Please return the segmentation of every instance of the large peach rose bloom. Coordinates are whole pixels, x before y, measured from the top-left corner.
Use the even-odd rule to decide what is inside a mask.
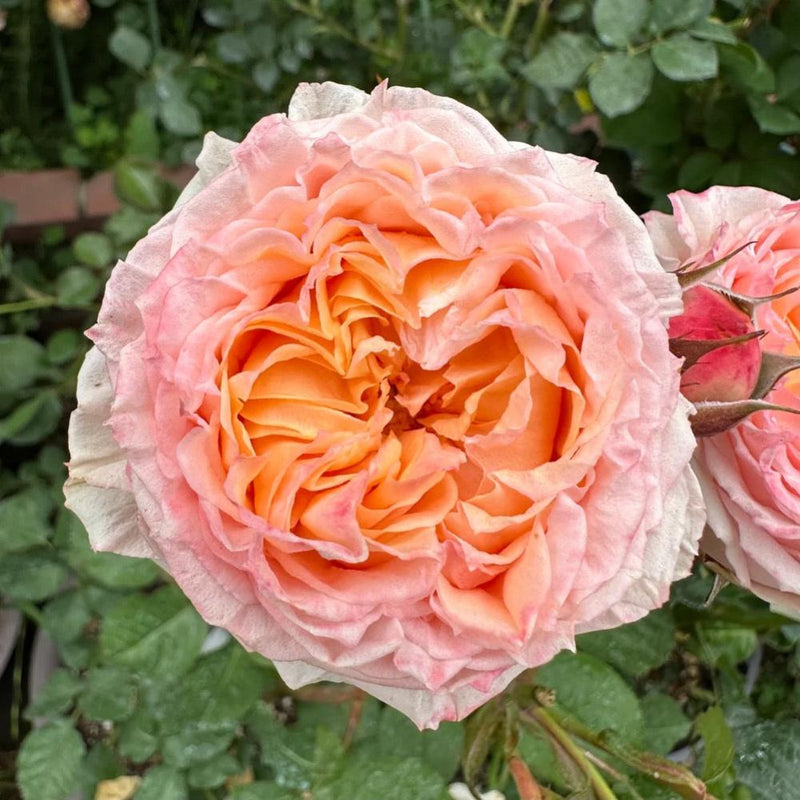
[[[737,581],[784,612],[800,617],[800,416],[780,410],[767,410],[755,413],[731,430],[699,440],[695,464],[707,505],[709,526],[702,540],[702,550],[725,567]],[[667,269],[692,261],[701,268],[749,244],[707,279],[745,297],[768,297],[800,286],[800,203],[767,191],[749,187],[714,187],[700,195],[681,191],[670,196],[675,216],[652,212],[645,218],[659,256]],[[759,341],[762,351],[793,357],[800,356],[800,293],[789,293],[757,307],[754,326],[767,334]],[[791,371],[764,398],[772,403],[800,411],[800,371]]]
[[[665,601],[671,581],[687,573],[704,519],[698,486],[687,466],[694,444],[679,391],[678,361],[669,354],[665,321],[681,309],[677,282],[659,267],[644,227],[589,161],[508,142],[480,115],[457,102],[416,89],[380,86],[371,95],[331,83],[300,86],[288,111],[262,119],[239,146],[209,135],[196,178],[177,205],[113,271],[79,383],[79,406],[72,419],[68,503],[84,521],[96,548],[158,559],[209,622],[229,629],[245,646],[270,657],[291,687],[324,679],[352,682],[428,726],[463,717],[528,668],[573,645],[575,633],[631,622]]]

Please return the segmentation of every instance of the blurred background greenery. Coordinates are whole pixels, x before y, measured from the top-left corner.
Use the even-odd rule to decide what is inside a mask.
[[[214,634],[152,563],[92,553],[80,523],[62,507],[66,424],[86,343],[81,334],[94,320],[110,267],[173,203],[177,193],[163,170],[194,161],[206,129],[237,140],[264,114],[284,110],[298,81],[333,80],[369,89],[382,79],[456,97],[479,110],[509,137],[594,158],[636,211],[667,207],[666,194],[679,187],[699,191],[714,183],[755,185],[800,197],[800,0],[91,0],[0,0],[0,171],[70,167],[87,177],[111,169],[120,209],[89,231],[54,225],[15,235],[13,206],[0,202],[0,227],[10,232],[0,249],[0,799],[63,800],[77,792],[104,800],[301,800],[441,800],[448,782],[465,779],[518,799],[521,770],[531,769],[544,797],[665,800],[705,797],[699,779],[719,799],[797,800],[800,756],[800,627],[734,587],[726,587],[709,603],[715,577],[702,567],[675,588],[670,606],[629,627],[581,638],[577,655],[565,654],[518,686],[515,705],[497,701],[465,723],[420,735],[403,717],[343,686],[290,693],[267,664]]]

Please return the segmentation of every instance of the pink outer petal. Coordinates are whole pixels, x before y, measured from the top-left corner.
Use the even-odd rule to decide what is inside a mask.
[[[424,689],[419,690],[398,688],[368,682],[348,677],[345,682],[356,686],[400,711],[414,721],[420,730],[437,728],[441,722],[460,720],[503,690],[510,682],[525,670],[526,666],[514,665],[496,675],[487,683],[482,683],[479,688],[469,685],[434,693]],[[320,681],[342,682],[341,676],[301,662],[273,661],[284,681],[293,689]]]
[[[781,412],[767,412],[752,416],[732,430],[700,441],[693,464],[701,485],[708,512],[708,525],[700,549],[728,569],[738,582],[772,604],[778,610],[800,618],[800,504],[798,458],[800,440],[795,418]],[[713,280],[736,291],[757,296],[773,293],[776,281],[790,281],[797,254],[797,204],[779,195],[752,187],[714,187],[699,195],[679,191],[671,196],[675,217],[651,214],[645,218],[659,256],[665,265],[691,262],[708,263],[750,242],[759,242],[725,264]],[[775,350],[791,349],[793,340],[781,314],[767,304],[759,309],[757,323],[769,332],[762,345]],[[779,384],[768,398],[793,406],[798,402],[796,393]],[[789,270],[782,280],[781,270]]]

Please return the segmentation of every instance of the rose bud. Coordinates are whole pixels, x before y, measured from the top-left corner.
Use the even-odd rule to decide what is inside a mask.
[[[735,401],[750,398],[757,382],[761,364],[759,336],[748,313],[722,292],[708,286],[699,285],[688,288],[684,295],[684,312],[670,320],[669,333],[674,353],[685,357],[681,381],[681,391],[691,402],[710,401]]]
[[[688,573],[705,517],[690,461],[695,444],[680,391],[680,360],[670,353],[666,323],[681,308],[679,280],[661,270],[644,227],[590,161],[507,141],[476,110],[419,89],[379,86],[369,95],[349,86],[301,85],[285,114],[267,116],[238,144],[208,135],[196,176],[176,206],[113,270],[78,385],[78,408],[71,419],[68,502],[85,523],[95,548],[158,559],[208,621],[270,659],[293,688],[319,679],[350,682],[401,710],[423,727],[461,718],[503,690],[520,672],[574,646],[575,634],[636,620],[667,599],[671,582]]]
[[[82,28],[86,23],[90,16],[90,8],[88,0],[48,0],[46,8],[49,19],[56,25],[63,28],[73,30]]]
[[[708,507],[708,523],[701,550],[729,577],[787,613],[800,615],[800,368],[800,204],[773,193],[751,187],[715,187],[700,195],[680,191],[670,196],[675,216],[652,212],[644,217],[663,267],[676,272],[686,286],[684,315],[670,321],[673,352],[687,357],[682,381],[685,394],[696,403],[695,428],[701,435],[694,463]],[[732,343],[709,350],[690,363],[692,338]]]

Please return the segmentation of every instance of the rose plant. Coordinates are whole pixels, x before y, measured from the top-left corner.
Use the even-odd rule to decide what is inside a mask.
[[[670,332],[682,348],[702,340],[706,347],[684,372],[684,393],[698,404],[702,434],[694,463],[707,505],[708,523],[701,549],[737,581],[785,613],[800,615],[800,415],[800,342],[800,204],[765,190],[749,187],[713,187],[701,195],[681,191],[671,195],[673,216],[654,211],[646,215],[647,225],[662,264],[671,271],[690,264],[682,273],[686,279],[697,273],[705,282],[688,289],[685,312],[671,321]]]
[[[83,519],[95,548],[155,559],[167,569],[207,621],[229,629],[246,647],[271,658],[290,687],[323,679],[353,682],[428,727],[463,716],[505,687],[519,673],[574,645],[574,634],[634,621],[665,601],[672,581],[688,573],[705,517],[698,488],[688,465],[694,442],[679,389],[679,360],[669,352],[666,322],[681,309],[678,281],[659,267],[643,225],[589,161],[507,141],[477,111],[418,89],[380,86],[370,94],[331,83],[299,87],[286,115],[267,116],[237,145],[209,134],[196,177],[173,210],[117,265],[110,279],[78,387],[79,405],[71,420],[68,505]]]

